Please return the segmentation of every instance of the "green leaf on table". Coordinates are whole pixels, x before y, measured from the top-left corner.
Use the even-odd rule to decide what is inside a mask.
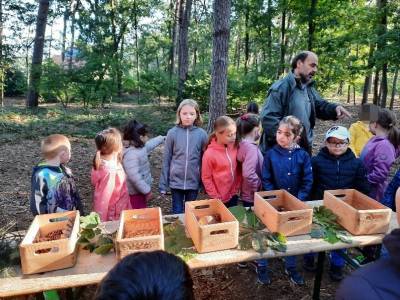
[[[85,237],[83,236],[80,236],[77,242],[79,244],[87,244],[91,242]]]
[[[236,206],[235,206],[228,208],[230,211],[235,217],[238,221],[240,223],[244,222],[246,215],[246,208],[240,205]]]
[[[95,237],[95,233],[93,229],[82,229],[79,236],[84,237],[89,240],[93,239]],[[100,232],[101,234],[101,231]]]
[[[320,239],[324,237],[324,233],[323,229],[320,228],[322,227],[313,226],[310,233],[311,238],[315,238]]]
[[[95,212],[91,212],[89,215],[80,217],[80,223],[81,228],[88,229],[93,229],[97,227],[100,223],[100,218],[99,214]]]
[[[83,249],[88,250],[92,253],[94,251],[95,247],[95,245],[91,243],[87,244],[83,247]]]
[[[239,236],[239,249],[242,250],[249,250],[253,248],[252,243],[252,232],[246,234],[245,235]]]
[[[96,254],[103,255],[107,254],[113,247],[114,246],[113,243],[106,243],[102,244],[94,249],[94,251]]]
[[[172,223],[164,225],[164,243],[165,251],[176,255],[180,257],[186,261],[194,257],[198,253],[194,250],[194,246],[192,240],[186,236],[186,232],[184,226],[180,220],[176,220]]]

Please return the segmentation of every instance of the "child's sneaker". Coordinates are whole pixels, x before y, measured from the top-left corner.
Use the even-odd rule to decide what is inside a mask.
[[[336,281],[340,281],[344,278],[343,271],[343,267],[339,267],[337,266],[331,265],[329,271],[329,275],[331,279],[331,280]]]
[[[257,262],[256,261],[248,263],[254,268],[254,269],[257,274],[257,281],[258,283],[263,285],[267,285],[271,284],[271,280],[268,273],[268,268],[265,266],[259,266]]]
[[[306,271],[310,272],[314,272],[316,271],[316,267],[314,259],[314,257],[304,257],[303,263],[303,267]]]
[[[244,269],[248,267],[248,263],[246,262],[240,262],[236,265],[241,269]]]
[[[291,282],[299,286],[301,286],[305,284],[304,279],[300,274],[295,268],[291,268],[289,269],[285,269],[285,273],[288,275]]]

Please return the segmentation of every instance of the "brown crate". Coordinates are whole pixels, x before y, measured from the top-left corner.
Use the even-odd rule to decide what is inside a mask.
[[[313,210],[306,204],[284,190],[276,190],[270,191],[256,192],[254,198],[254,211],[258,218],[265,224],[269,231],[274,232],[278,232],[286,236],[292,236],[306,234],[310,233],[311,229]],[[278,211],[278,207],[283,207],[285,211]]]
[[[210,199],[209,200],[189,201],[185,203],[185,224],[187,231],[192,239],[196,249],[200,253],[216,251],[234,248],[238,246],[239,227],[239,223],[233,215],[219,199]],[[199,224],[198,219],[204,216],[214,215],[218,213],[221,218],[221,223],[204,225]]]
[[[164,239],[162,217],[161,209],[158,207],[153,208],[149,208],[128,210],[124,210],[121,215],[120,223],[116,240],[116,255],[119,260],[128,255],[140,251],[145,251],[164,250]],[[130,237],[126,237],[126,233],[131,232],[137,234],[141,232],[144,236]],[[156,233],[152,235],[147,234],[148,231]]]
[[[32,274],[67,268],[75,265],[77,256],[77,244],[79,229],[79,211],[68,211],[59,213],[37,215],[30,226],[27,233],[19,247],[23,274]],[[53,231],[66,228],[69,219],[73,219],[73,225],[69,237],[51,241],[39,242],[33,242],[40,236],[44,236]],[[49,251],[45,253],[40,253],[40,251]]]
[[[378,202],[354,189],[340,189],[336,190],[326,190],[324,193],[323,205],[328,208],[337,216],[337,222],[353,235],[360,235],[384,233],[388,232],[391,215],[391,209],[390,209]]]

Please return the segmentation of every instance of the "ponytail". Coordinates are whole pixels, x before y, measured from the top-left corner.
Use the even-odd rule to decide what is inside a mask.
[[[387,135],[388,140],[392,143],[395,149],[397,150],[397,149],[400,145],[400,130],[397,128],[393,126],[388,130],[388,137]]]
[[[93,168],[96,170],[98,170],[100,166],[101,160],[101,154],[100,150],[97,150],[95,155],[93,159]]]
[[[215,138],[216,140],[216,134],[214,130],[210,135],[209,134],[208,140],[205,146],[205,147],[204,151],[208,146],[209,144],[210,146],[211,141]]]

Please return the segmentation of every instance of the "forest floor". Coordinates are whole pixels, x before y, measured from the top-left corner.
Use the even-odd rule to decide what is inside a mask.
[[[82,133],[82,129],[87,129],[89,123],[76,124],[76,118],[57,118],[52,121],[53,106],[41,106],[47,112],[38,120],[30,120],[28,124],[24,122],[24,117],[18,114],[27,114],[21,106],[20,100],[6,102],[10,107],[3,110],[0,114],[0,174],[1,178],[0,193],[0,226],[14,220],[17,224],[15,229],[27,229],[33,218],[29,210],[30,177],[32,168],[40,159],[39,149],[41,136],[55,132],[54,128],[61,133],[71,136],[72,150],[72,158],[69,165],[74,173],[86,211],[90,211],[92,191],[90,181],[90,175],[91,163],[95,150],[93,138],[94,134],[88,131]],[[304,273],[306,284],[303,288],[292,285],[283,272],[283,261],[279,259],[273,259],[270,264],[272,284],[268,286],[257,285],[255,272],[251,269],[239,269],[234,265],[195,270],[193,276],[196,299],[292,299],[311,299],[314,277],[313,273]],[[133,104],[116,104],[106,111],[91,112],[93,116],[90,122],[102,121],[92,128],[93,133],[101,125],[108,126],[107,120],[111,120],[111,125],[116,126],[116,118],[126,119],[135,116],[140,120],[149,124],[156,134],[166,134],[166,129],[173,125],[174,113],[170,107],[146,107]],[[158,193],[158,184],[162,158],[163,148],[161,145],[152,152],[150,159],[154,181],[152,190],[154,196],[148,206],[160,206],[164,214],[170,213],[171,207],[171,199],[161,200]],[[325,131],[336,122],[326,121],[317,121],[315,128],[315,142],[313,147],[314,155],[322,145]],[[321,299],[333,299],[338,284],[331,281],[326,271],[322,280],[321,293]],[[358,107],[346,106],[352,113],[354,117],[336,123],[347,127],[357,119]],[[95,286],[86,289],[81,299],[90,299],[95,291]],[[120,113],[106,119],[101,119],[106,114],[110,115],[111,111]],[[301,257],[298,261],[300,271],[302,261]],[[70,113],[79,109],[70,108]],[[199,198],[206,198],[203,192]],[[16,123],[21,123],[15,128]]]

